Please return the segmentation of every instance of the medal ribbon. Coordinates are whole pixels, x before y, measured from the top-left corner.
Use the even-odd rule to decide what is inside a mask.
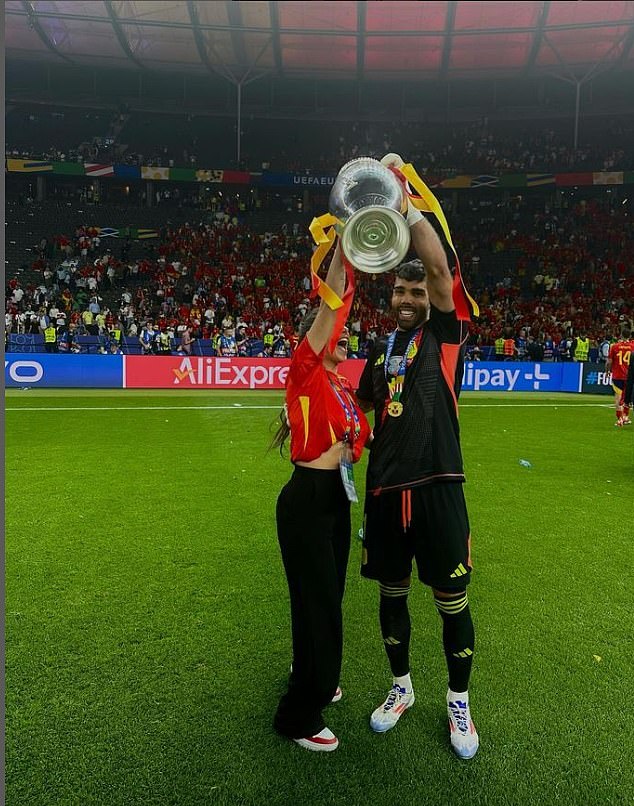
[[[346,419],[346,429],[344,439],[352,446],[359,435],[361,430],[359,415],[349,394],[342,386],[338,386],[333,380],[329,378],[330,384],[344,412]],[[354,439],[350,440],[351,424],[354,420]]]
[[[384,372],[389,394],[390,401],[398,402],[403,389],[405,374],[413,359],[409,357],[412,346],[415,342],[417,349],[422,335],[422,328],[417,328],[410,339],[399,366],[395,380],[389,381],[389,362],[393,351],[397,333],[399,331],[395,330],[389,335],[384,363]]]

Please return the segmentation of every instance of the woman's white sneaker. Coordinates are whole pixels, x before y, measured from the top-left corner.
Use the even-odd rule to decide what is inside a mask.
[[[330,752],[336,750],[339,744],[337,737],[326,727],[316,735],[309,737],[293,739],[296,743],[305,748],[312,751],[325,752]]]
[[[394,727],[404,712],[414,704],[415,700],[413,689],[408,692],[406,689],[400,686],[395,681],[385,701],[371,714],[370,725],[373,731],[381,733],[389,730]]]

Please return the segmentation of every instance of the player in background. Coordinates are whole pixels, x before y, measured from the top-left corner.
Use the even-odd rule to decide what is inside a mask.
[[[629,326],[623,326],[620,340],[613,344],[610,348],[606,365],[606,372],[612,372],[612,385],[615,395],[615,409],[616,419],[615,426],[619,427],[632,424],[629,416],[630,408],[625,399],[625,386],[632,353],[634,349],[634,342],[631,337],[631,330]]]
[[[624,397],[625,404],[631,408],[634,404],[634,361],[630,360],[630,363],[625,386]]]

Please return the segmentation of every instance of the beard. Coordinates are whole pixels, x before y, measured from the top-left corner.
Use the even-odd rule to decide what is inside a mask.
[[[425,307],[422,309],[413,307],[409,308],[398,308],[394,310],[398,328],[405,331],[415,329],[421,326],[428,319],[429,313],[429,308]]]

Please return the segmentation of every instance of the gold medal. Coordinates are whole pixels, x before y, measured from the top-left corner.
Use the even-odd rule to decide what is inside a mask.
[[[398,417],[402,415],[403,409],[403,404],[399,401],[394,401],[394,400],[389,403],[387,408],[388,414],[392,417]]]

